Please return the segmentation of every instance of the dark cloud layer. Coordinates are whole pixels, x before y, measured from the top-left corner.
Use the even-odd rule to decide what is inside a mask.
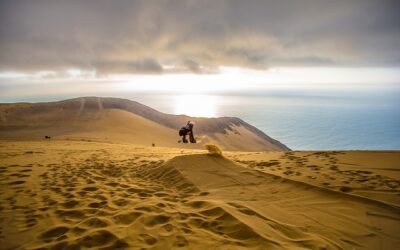
[[[400,16],[397,12],[400,8],[400,1],[376,0],[352,0],[344,1],[322,0],[217,0],[178,1],[174,0],[146,1],[116,0],[77,1],[43,0],[1,0],[0,5],[0,71],[9,70],[31,71],[44,70],[62,70],[68,68],[96,70],[100,73],[160,73],[168,71],[177,72],[210,72],[222,65],[253,68],[264,68],[276,66],[400,66]]]

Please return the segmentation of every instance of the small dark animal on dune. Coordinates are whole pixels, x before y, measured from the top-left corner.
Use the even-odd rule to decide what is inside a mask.
[[[45,138],[46,139],[51,139],[51,137],[46,135]]]

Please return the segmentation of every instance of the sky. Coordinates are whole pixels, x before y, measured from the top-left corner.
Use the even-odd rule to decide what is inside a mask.
[[[190,94],[208,92],[239,92],[243,90],[308,88],[343,88],[394,85],[400,84],[400,1],[396,0],[227,0],[116,0],[79,1],[75,0],[0,0],[0,101],[64,94],[83,95],[147,91],[182,92]]]

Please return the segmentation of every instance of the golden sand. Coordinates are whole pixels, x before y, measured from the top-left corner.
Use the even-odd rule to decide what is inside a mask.
[[[400,152],[371,152],[365,151],[325,152],[223,152],[224,157],[208,155],[205,150],[185,149],[166,147],[146,147],[124,143],[110,143],[81,141],[51,140],[29,141],[0,141],[0,249],[235,249],[397,249],[400,245],[399,173]]]

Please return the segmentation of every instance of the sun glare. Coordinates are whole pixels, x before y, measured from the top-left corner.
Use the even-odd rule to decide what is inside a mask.
[[[175,114],[179,115],[184,114],[189,116],[200,117],[216,117],[216,97],[209,95],[179,95],[175,97]]]

